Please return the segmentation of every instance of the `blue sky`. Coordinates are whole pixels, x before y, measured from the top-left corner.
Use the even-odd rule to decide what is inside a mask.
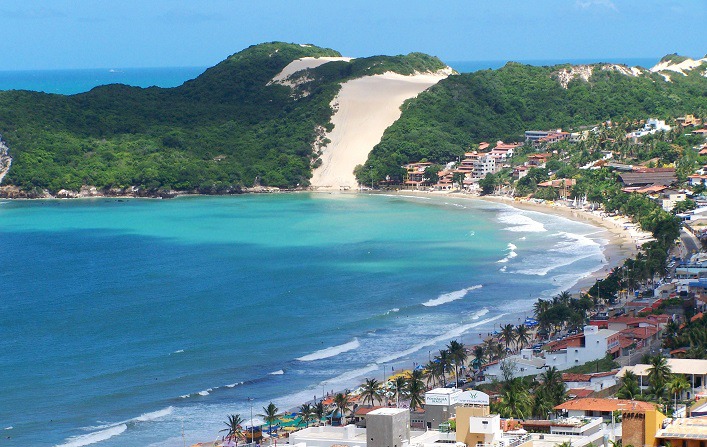
[[[333,48],[348,56],[362,56],[420,51],[438,56],[444,60],[494,60],[638,58],[656,57],[675,52],[694,57],[703,57],[707,51],[707,0],[404,0],[119,0],[0,0],[0,70],[82,68],[185,66],[209,66],[252,44],[276,40],[313,44]]]

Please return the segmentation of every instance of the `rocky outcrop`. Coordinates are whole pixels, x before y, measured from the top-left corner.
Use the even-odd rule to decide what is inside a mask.
[[[11,156],[9,154],[9,149],[0,136],[0,183],[1,185],[4,178],[9,171],[11,166],[12,160]]]

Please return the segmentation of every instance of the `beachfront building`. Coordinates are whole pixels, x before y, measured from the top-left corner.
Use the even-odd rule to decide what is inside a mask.
[[[677,177],[674,168],[636,168],[630,172],[622,172],[617,176],[617,180],[622,183],[623,187],[646,187],[654,185],[669,186],[677,182]]]
[[[406,171],[404,182],[404,185],[408,187],[418,188],[428,183],[429,179],[425,178],[425,170],[433,164],[429,162],[419,162],[417,163],[411,163],[404,166],[403,167]]]
[[[558,179],[550,180],[543,182],[537,184],[537,187],[542,189],[549,188],[557,190],[560,198],[566,198],[570,196],[572,189],[576,184],[576,179],[566,179]]]
[[[546,345],[546,350],[536,355],[531,348],[522,349],[519,354],[509,356],[500,361],[495,361],[484,365],[484,383],[502,379],[503,368],[510,368],[515,377],[535,376],[541,373],[547,368],[556,367],[559,371],[606,357],[607,353],[616,352],[619,348],[619,332],[600,328],[589,325],[584,327],[584,332]]]
[[[682,397],[685,399],[692,399],[702,397],[707,397],[707,360],[701,359],[683,359],[671,358],[666,360],[672,374],[680,374],[687,380],[690,385],[690,389],[685,391]],[[648,389],[649,385],[649,381],[648,376],[651,366],[647,364],[639,364],[632,366],[625,366],[615,375],[621,379],[627,371],[632,371],[637,377],[639,381],[639,385],[642,390]]]
[[[496,172],[497,168],[496,159],[489,154],[481,154],[475,161],[473,167],[472,175],[472,179],[481,179],[485,178],[487,174],[492,174]]]

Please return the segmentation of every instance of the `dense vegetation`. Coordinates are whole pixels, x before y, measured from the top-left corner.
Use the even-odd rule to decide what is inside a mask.
[[[330,103],[346,79],[392,71],[407,74],[417,71],[437,70],[445,66],[437,59],[420,53],[390,57],[381,56],[329,63],[312,70],[294,92],[290,87],[268,82],[289,63],[300,57],[339,56],[335,50],[284,43],[269,43],[253,46],[231,56],[193,80],[173,89],[128,87],[123,85],[102,86],[82,94],[68,96],[22,91],[0,92],[0,133],[10,148],[14,163],[5,181],[29,191],[46,189],[52,192],[62,189],[77,190],[85,184],[107,189],[137,186],[149,191],[173,189],[206,193],[223,193],[253,185],[256,180],[265,185],[284,187],[307,185],[317,154],[313,144],[327,127],[332,113]]]
[[[668,82],[659,74],[628,75],[596,65],[588,82],[578,78],[569,81],[565,90],[558,79],[558,71],[572,69],[568,66],[538,67],[509,63],[501,69],[480,71],[447,78],[404,105],[402,117],[387,130],[381,142],[374,149],[365,165],[356,171],[359,182],[366,184],[382,180],[387,176],[398,182],[402,177],[401,165],[423,159],[439,163],[451,162],[481,141],[518,141],[527,129],[576,128],[609,120],[629,121],[653,116],[664,117],[692,113],[707,115],[707,79],[701,75],[702,69],[693,70],[688,76],[674,74]]]

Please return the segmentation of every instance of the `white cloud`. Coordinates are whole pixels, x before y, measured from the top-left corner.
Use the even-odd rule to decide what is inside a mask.
[[[576,4],[579,8],[583,9],[587,9],[595,7],[606,8],[616,11],[618,11],[618,9],[614,3],[610,0],[576,0]]]

